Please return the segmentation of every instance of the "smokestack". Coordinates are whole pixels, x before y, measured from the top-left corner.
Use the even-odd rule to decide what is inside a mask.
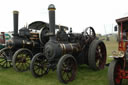
[[[16,36],[18,35],[18,16],[19,12],[17,11],[13,11],[13,21],[14,27],[14,31],[13,35]]]
[[[49,12],[49,21],[50,35],[50,39],[51,41],[56,40],[55,37],[55,11],[56,9],[54,5],[52,4],[50,4],[48,8]]]

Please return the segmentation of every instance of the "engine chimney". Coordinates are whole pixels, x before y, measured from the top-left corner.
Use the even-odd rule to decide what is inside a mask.
[[[13,21],[14,27],[14,31],[13,35],[16,36],[18,35],[18,16],[19,12],[17,11],[13,11]]]
[[[52,4],[50,4],[48,8],[49,12],[49,22],[50,34],[49,32],[50,37],[50,41],[52,41],[56,40],[55,37],[55,11],[56,9],[54,5]]]

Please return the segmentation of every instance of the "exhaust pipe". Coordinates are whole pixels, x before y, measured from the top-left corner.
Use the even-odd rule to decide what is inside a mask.
[[[56,40],[55,35],[55,11],[56,9],[54,5],[52,4],[50,4],[48,8],[49,12],[49,26],[50,30],[48,31],[50,31],[49,36],[50,34],[50,41],[55,41]]]
[[[18,16],[19,12],[17,11],[13,11],[13,19],[14,31],[13,35],[16,36],[18,35]]]

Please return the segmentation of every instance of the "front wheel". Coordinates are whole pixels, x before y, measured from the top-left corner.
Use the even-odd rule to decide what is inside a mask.
[[[110,64],[108,70],[108,75],[109,85],[121,85],[122,81],[122,79],[120,77],[120,70],[122,69],[122,65],[121,61],[117,60],[113,60]]]
[[[32,52],[28,49],[26,48],[22,48],[18,50],[17,50],[13,56],[12,62],[13,66],[14,69],[19,72],[27,71],[30,67],[30,63],[31,59],[33,56]]]
[[[30,70],[33,76],[36,77],[41,77],[46,74],[47,74],[49,70],[48,67],[48,62],[45,56],[41,53],[37,53],[33,58],[30,65]]]
[[[57,75],[60,82],[65,83],[65,84],[74,80],[76,75],[77,68],[77,64],[76,59],[71,55],[67,54],[63,56],[62,56],[59,61],[57,65]]]

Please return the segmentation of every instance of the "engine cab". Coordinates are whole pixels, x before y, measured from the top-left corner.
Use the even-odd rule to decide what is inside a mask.
[[[119,46],[118,47],[119,51],[126,51],[126,49],[128,45],[128,17],[124,17],[124,18],[117,19],[116,21],[118,25],[116,28],[115,26],[115,32],[117,28],[118,27],[118,32]]]

